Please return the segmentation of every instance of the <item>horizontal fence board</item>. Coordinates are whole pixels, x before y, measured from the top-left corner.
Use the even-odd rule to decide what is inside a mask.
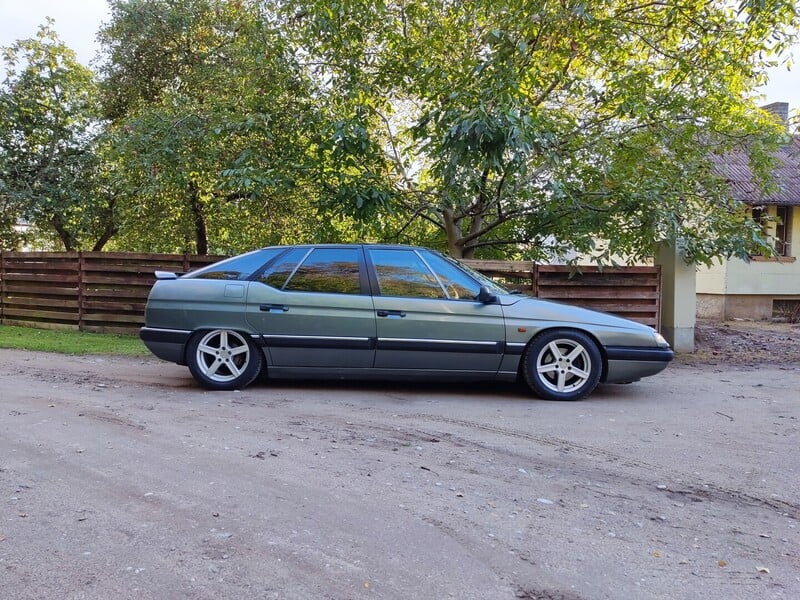
[[[51,273],[47,274],[31,272],[29,273],[4,273],[2,281],[5,282],[23,281],[30,282],[49,282],[74,285],[79,284],[79,278],[78,273],[53,274]]]
[[[655,307],[655,303],[646,305],[639,303],[589,299],[581,301],[581,306],[607,312],[619,313],[642,312],[652,311]]]
[[[109,313],[88,313],[83,316],[83,320],[87,322],[102,322],[117,323],[144,324],[144,319],[142,314],[133,314],[129,315]]]
[[[10,326],[33,327],[39,329],[69,331],[79,331],[81,330],[76,322],[72,324],[43,321],[35,321],[28,319],[21,320],[10,318],[4,318],[2,324]]]
[[[530,277],[535,267],[535,263],[527,261],[511,261],[489,260],[475,260],[472,259],[460,261],[468,266],[485,274],[492,272],[498,273],[502,276],[517,277]]]
[[[83,280],[85,284],[112,284],[136,286],[144,286],[151,287],[156,279],[154,275],[149,273],[143,276],[119,275],[113,275],[105,274],[101,275],[95,274],[85,276]]]
[[[85,252],[81,253],[71,253],[76,256],[81,256],[85,259],[96,259],[106,261],[111,261],[118,260],[122,262],[168,261],[180,262],[186,260],[191,263],[198,263],[211,264],[229,257],[224,255],[203,255],[181,254],[149,253],[121,252]],[[60,256],[71,255],[69,253],[50,253],[54,256]],[[6,254],[18,256],[28,254],[29,253],[8,253]]]
[[[640,273],[647,274],[660,273],[660,266],[637,266],[615,267],[600,267],[593,265],[570,266],[568,265],[537,265],[536,270],[541,273],[601,273],[606,274],[615,273]]]
[[[7,306],[12,307],[32,308],[41,307],[53,307],[57,308],[62,307],[66,310],[71,309],[77,310],[79,306],[79,302],[77,298],[66,300],[62,298],[32,297],[12,296],[6,296],[4,302]]]
[[[564,277],[565,278],[540,277],[538,280],[538,287],[562,286],[567,287],[585,287],[589,286],[606,287],[636,287],[648,285],[654,288],[658,287],[658,280],[649,278],[645,279],[627,276],[620,276],[600,277],[594,275],[591,277],[575,277],[571,279]]]
[[[11,306],[4,306],[4,317],[13,317],[18,318],[27,317],[33,319],[44,319],[58,321],[66,323],[78,323],[78,316],[77,311],[73,312],[46,311],[44,310],[32,310]]]
[[[104,311],[115,311],[136,312],[142,315],[144,314],[145,306],[146,302],[144,300],[140,302],[116,302],[109,299],[106,301],[90,301],[84,300],[82,307],[87,314]]]
[[[625,288],[621,289],[613,287],[560,287],[554,286],[546,289],[546,297],[550,299],[563,299],[565,300],[574,299],[578,300],[584,298],[616,298],[639,299],[659,299],[659,293],[656,289],[638,288]],[[543,294],[539,297],[545,297]]]
[[[27,262],[7,263],[4,270],[6,274],[17,273],[27,273],[32,272],[36,273],[53,271],[58,272],[76,272],[78,265],[78,261],[62,262],[48,262],[39,261],[35,262]]]
[[[641,324],[649,326],[654,329],[658,329],[659,320],[653,317],[642,316],[632,315],[624,315],[624,314],[620,316],[633,320]]]
[[[160,254],[87,252],[79,253],[42,253],[0,252],[0,322],[58,326],[93,331],[134,332],[141,326],[147,297],[155,281],[154,271],[188,272],[219,261],[227,257]],[[661,272],[658,266],[610,268],[539,265],[529,261],[467,260],[465,264],[491,277],[500,279],[509,286],[540,297],[615,313],[654,326],[658,326],[660,306]]]
[[[21,263],[46,262],[52,264],[62,262],[77,262],[81,255],[78,253],[57,253],[35,252],[3,252],[4,261],[8,264]]]
[[[29,283],[19,283],[7,282],[3,289],[6,295],[38,295],[61,296],[73,296],[77,297],[78,291],[77,286],[63,287],[59,287],[48,285],[37,285]]]
[[[140,263],[130,264],[113,264],[102,262],[88,261],[84,261],[82,268],[85,273],[92,273],[96,272],[105,273],[123,273],[146,274],[153,275],[154,270],[174,270],[174,268],[182,268],[183,264],[174,263],[166,264],[144,264]]]
[[[122,289],[118,290],[106,288],[107,289],[88,289],[84,291],[83,299],[109,299],[110,302],[117,298],[122,302],[126,302],[132,300],[146,300],[150,288],[131,290]]]
[[[80,252],[35,252],[13,251],[3,251],[2,254],[5,260],[21,259],[26,260],[33,260],[45,258],[49,259],[62,260],[72,258],[76,259],[80,257]],[[99,255],[103,253],[95,253]]]

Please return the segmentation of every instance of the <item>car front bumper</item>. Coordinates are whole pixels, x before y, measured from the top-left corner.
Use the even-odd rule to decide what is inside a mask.
[[[668,364],[674,357],[674,353],[670,348],[654,347],[605,347],[607,362],[607,371],[603,380],[607,383],[621,383],[635,381],[648,376],[654,375],[664,370]]]

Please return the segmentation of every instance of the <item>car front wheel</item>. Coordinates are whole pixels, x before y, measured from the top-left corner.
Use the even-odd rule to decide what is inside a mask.
[[[582,332],[564,329],[559,329],[545,332],[536,337],[528,347],[524,356],[523,371],[526,382],[535,394],[542,398],[552,400],[579,400],[592,392],[599,382],[602,368],[602,359],[596,343],[587,335]]]
[[[250,384],[260,373],[262,366],[262,356],[259,350],[247,336],[235,331],[225,329],[198,332],[190,339],[187,349],[187,364],[194,378],[204,387],[215,390],[230,390],[243,388]]]

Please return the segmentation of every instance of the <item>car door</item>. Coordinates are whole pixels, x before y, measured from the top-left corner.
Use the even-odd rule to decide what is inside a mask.
[[[369,368],[374,362],[375,314],[367,283],[362,248],[355,247],[302,247],[292,249],[268,267],[264,273],[249,284],[247,302],[248,321],[261,335],[268,351],[271,367],[304,368]]]
[[[433,253],[416,249],[378,247],[366,249],[371,272],[377,332],[376,368],[494,373],[500,366],[505,339],[502,307],[498,304],[486,304],[476,300],[480,284],[464,272]],[[433,270],[430,263],[440,261]]]

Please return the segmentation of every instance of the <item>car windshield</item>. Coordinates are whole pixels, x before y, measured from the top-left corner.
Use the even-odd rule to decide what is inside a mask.
[[[439,255],[447,261],[455,265],[460,269],[466,272],[483,286],[487,288],[490,293],[499,294],[509,294],[513,293],[490,278],[478,272],[464,264],[446,255]]]

